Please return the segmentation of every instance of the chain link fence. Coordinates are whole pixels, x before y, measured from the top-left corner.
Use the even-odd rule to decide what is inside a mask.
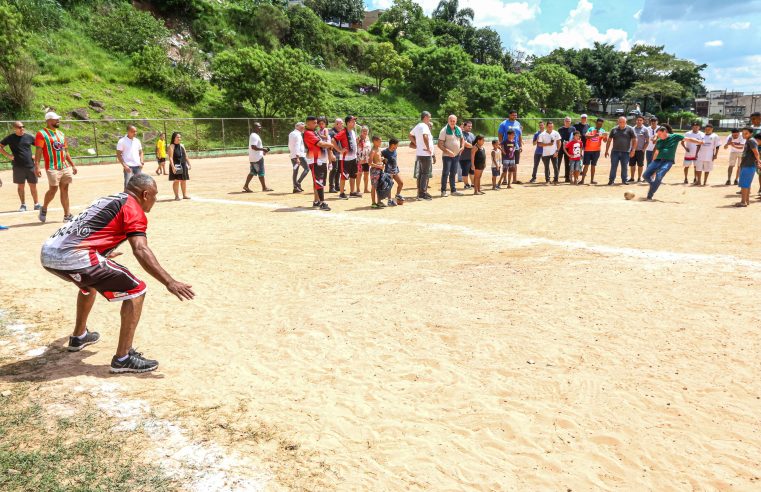
[[[288,135],[298,120],[294,118],[195,118],[191,119],[119,119],[97,120],[62,120],[60,130],[65,133],[72,158],[80,164],[110,163],[116,161],[116,143],[126,132],[127,125],[134,125],[137,129],[137,136],[142,142],[146,160],[155,159],[155,144],[160,134],[165,132],[167,144],[174,132],[180,132],[184,144],[191,157],[205,157],[246,155],[248,146],[248,138],[256,121],[262,125],[261,140],[275,152],[287,151]],[[378,135],[386,141],[393,136],[404,143],[408,140],[409,131],[420,121],[414,117],[383,117],[367,116],[358,118],[358,126],[368,126],[372,135]],[[496,138],[503,118],[470,118],[473,123],[473,133],[484,135],[487,139]],[[524,132],[524,138],[531,137],[536,130],[540,121],[554,121],[556,128],[563,124],[563,118],[549,119],[520,119]],[[35,133],[45,125],[44,121],[23,121],[28,132]],[[446,118],[432,118],[434,139],[446,124]],[[13,121],[0,121],[0,131],[5,131],[0,137],[13,133]],[[9,168],[10,162],[0,162],[0,169]],[[614,119],[606,121],[606,129],[614,124]]]

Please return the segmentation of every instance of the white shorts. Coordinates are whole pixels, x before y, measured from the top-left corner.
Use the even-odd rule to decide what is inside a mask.
[[[697,159],[696,161],[695,159],[689,160],[685,158],[684,163],[683,162],[684,167],[689,167],[697,163]]]
[[[735,166],[739,166],[742,157],[742,153],[740,152],[730,152],[729,157],[729,165],[730,167]]]
[[[695,162],[695,171],[702,172],[709,172],[713,171],[714,164],[714,160],[699,160]]]

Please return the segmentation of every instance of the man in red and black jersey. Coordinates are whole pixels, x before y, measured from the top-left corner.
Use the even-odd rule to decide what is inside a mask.
[[[313,116],[309,116],[305,121],[304,143],[307,150],[307,158],[313,179],[314,196],[313,207],[318,207],[322,210],[330,211],[330,208],[325,201],[324,194],[324,190],[327,178],[327,168],[329,159],[328,152],[335,147],[328,141],[322,140],[315,130],[317,125],[317,118]]]
[[[77,351],[98,341],[99,333],[87,331],[87,319],[95,301],[95,292],[99,293],[110,301],[122,301],[121,314],[121,326],[116,354],[112,359],[110,372],[150,372],[158,367],[158,361],[146,359],[132,348],[133,337],[140,318],[147,285],[124,267],[111,259],[119,254],[114,250],[125,241],[129,242],[135,256],[142,267],[181,300],[191,300],[195,296],[191,286],[175,280],[163,269],[148,246],[146,237],[147,223],[146,215],[156,202],[157,190],[155,182],[148,174],[137,174],[129,182],[124,193],[98,199],[75,218],[55,232],[42,246],[41,257],[42,266],[51,273],[79,287],[75,327],[67,348],[71,351]]]

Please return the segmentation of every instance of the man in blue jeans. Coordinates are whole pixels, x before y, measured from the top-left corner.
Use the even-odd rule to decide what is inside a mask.
[[[673,165],[677,148],[680,142],[685,141],[692,143],[702,143],[702,139],[695,139],[678,134],[674,134],[672,129],[669,124],[665,124],[656,129],[656,144],[655,142],[653,161],[647,167],[642,177],[650,186],[647,196],[647,200],[652,200],[655,193],[658,189],[663,179]]]
[[[457,125],[457,117],[454,115],[450,115],[446,126],[440,131],[438,141],[438,147],[442,152],[442,162],[443,160],[441,183],[441,196],[445,197],[449,196],[446,187],[448,179],[452,195],[456,196],[462,196],[461,192],[457,191],[455,182],[461,154],[464,148],[464,140],[462,131]]]
[[[618,125],[610,131],[606,147],[605,158],[611,157],[611,167],[608,185],[613,185],[615,180],[619,163],[621,167],[621,178],[624,185],[628,185],[627,173],[630,158],[634,156],[634,151],[637,138],[633,129],[627,125],[626,117],[618,117]],[[613,149],[612,153],[608,152],[613,143]]]

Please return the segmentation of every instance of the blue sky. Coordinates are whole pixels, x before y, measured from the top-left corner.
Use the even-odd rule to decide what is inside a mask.
[[[590,47],[594,41],[609,42],[624,50],[638,43],[665,45],[667,51],[698,63],[706,63],[708,67],[703,73],[707,88],[761,92],[761,0],[606,0],[552,0],[530,1],[502,0],[460,0],[461,7],[470,7],[476,12],[475,25],[490,26],[499,32],[505,47],[539,55],[547,53],[556,47],[577,48]],[[368,9],[389,7],[393,0],[365,0]],[[417,0],[428,15],[436,6],[439,0]]]

